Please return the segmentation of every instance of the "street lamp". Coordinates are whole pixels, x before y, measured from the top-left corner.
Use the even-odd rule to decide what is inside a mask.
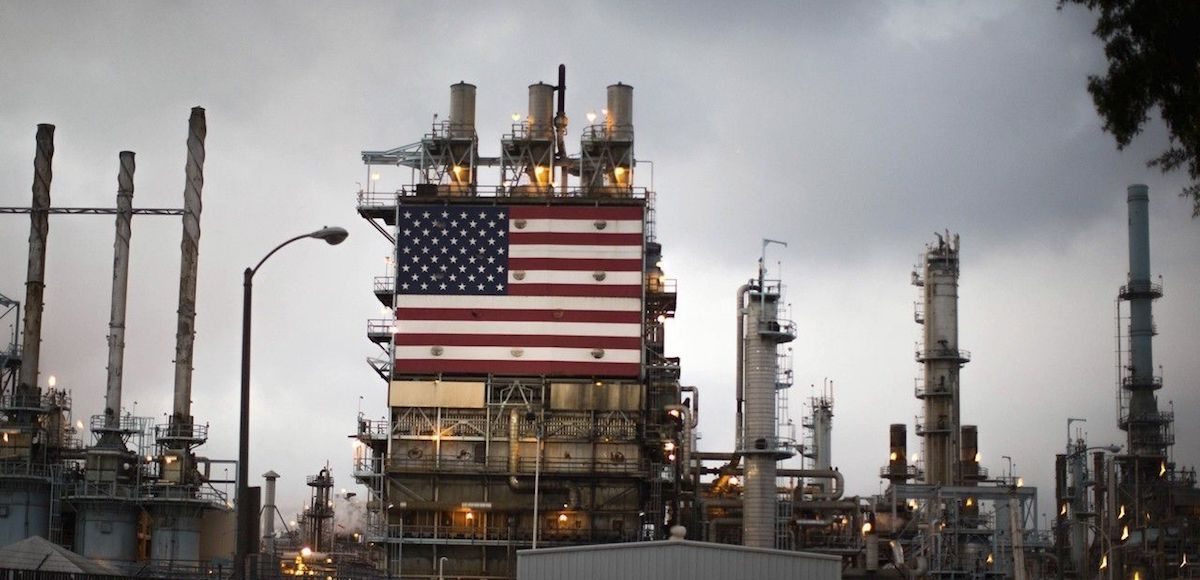
[[[260,267],[273,255],[282,248],[296,241],[307,238],[320,239],[331,245],[338,245],[348,237],[348,231],[340,227],[325,227],[319,230],[288,239],[274,248],[252,268],[246,268],[244,272],[244,287],[240,403],[237,509],[237,544],[234,564],[237,577],[248,579],[257,575],[247,574],[247,560],[254,538],[250,538],[254,520],[255,515],[246,504],[249,495],[248,466],[249,442],[250,354],[253,277]]]

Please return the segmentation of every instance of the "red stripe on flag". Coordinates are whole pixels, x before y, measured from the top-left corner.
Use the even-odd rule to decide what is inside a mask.
[[[396,316],[398,320],[485,321],[577,322],[622,323],[642,323],[641,313],[634,311],[555,310],[549,309],[538,310],[504,309],[426,308],[396,308]]]
[[[396,334],[394,343],[399,346],[488,346],[511,347],[543,347],[623,349],[637,350],[641,348],[641,339],[637,337],[560,336],[546,335],[509,335],[467,334]]]
[[[607,207],[581,206],[510,206],[509,211],[509,217],[515,219],[579,219],[594,220],[598,219],[613,220],[643,220],[643,207],[639,206]]]
[[[640,271],[642,267],[642,260],[636,259],[585,259],[563,258],[515,258],[509,257],[508,270],[539,270],[582,271]]]
[[[425,360],[421,360],[395,360],[393,370],[398,373],[456,373],[518,375],[587,376],[620,377],[637,377],[641,366],[635,363],[596,363],[551,361]]]
[[[642,233],[614,233],[610,234],[596,233],[582,233],[534,232],[509,232],[510,244],[536,244],[577,246],[581,245],[600,246],[625,245],[630,246],[637,246],[642,244]]]
[[[640,298],[642,294],[641,286],[631,285],[576,284],[562,284],[540,283],[521,284],[517,283],[508,285],[508,294],[515,296],[554,296],[613,297]]]

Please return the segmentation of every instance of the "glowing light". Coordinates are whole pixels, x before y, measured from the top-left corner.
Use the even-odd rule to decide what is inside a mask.
[[[597,114],[593,111],[589,111],[586,115],[586,117],[589,123],[594,123],[595,119],[597,118]]]
[[[1140,571],[1135,570],[1132,579],[1135,580],[1141,580],[1141,578]]]
[[[376,181],[380,180],[381,176],[378,172],[373,172],[370,177],[372,181]]]
[[[510,115],[511,121],[515,122],[519,121],[521,116],[518,112],[514,112]]]
[[[730,476],[729,481],[730,485],[740,485],[740,479],[736,476]]]
[[[1103,554],[1099,566],[1100,571],[1101,570],[1106,569],[1108,565],[1107,558],[1107,554]]]
[[[5,431],[2,438],[4,443],[8,443],[9,441],[9,434],[6,432]]]
[[[474,516],[473,512],[468,511],[465,515],[466,520],[470,521],[474,520]]]
[[[861,530],[863,535],[869,534],[873,529],[873,525],[869,522],[863,522]]]
[[[308,546],[304,547],[300,550],[300,555],[305,558],[307,558],[311,556],[312,555],[312,551]]]
[[[675,461],[676,457],[677,456],[673,453],[672,453],[667,456],[669,461]]]
[[[1125,509],[1125,507],[1122,503],[1119,510],[1118,519],[1120,519],[1124,518],[1126,514]]]
[[[48,386],[52,388],[56,386],[57,382],[56,376],[52,375],[51,374],[48,378],[47,382]]]
[[[911,456],[911,462],[917,462],[919,459],[919,454],[914,452]]]
[[[1128,539],[1129,537],[1129,529],[1128,525],[1127,525],[1123,527],[1120,539],[1121,540],[1123,541]]]
[[[988,565],[992,565],[994,563],[994,559],[993,554],[989,553],[987,557],[986,562]]]
[[[80,430],[81,430],[85,427],[84,426],[81,420],[77,420],[76,424],[76,428]]]
[[[894,462],[898,460],[898,453],[894,451],[892,451],[889,456],[889,460]]]
[[[981,453],[977,452],[974,457],[974,462],[976,463],[980,463],[982,458]],[[990,554],[989,557],[990,559]]]
[[[660,324],[664,324],[667,319],[668,318],[664,315],[659,315],[656,320]]]
[[[671,451],[675,449],[675,443],[671,441],[668,441],[664,443],[664,450],[669,451]]]
[[[1183,568],[1187,566],[1188,562],[1186,553],[1184,553],[1182,559],[1180,566],[1180,568]]]
[[[677,409],[672,409],[668,411],[669,415],[675,418],[679,418],[681,415],[680,411]]]
[[[1018,477],[1016,483],[1016,487],[1023,487],[1024,483],[1023,479],[1022,477]]]
[[[1166,472],[1166,466],[1165,461],[1160,464],[1160,468],[1159,475],[1161,478]]]
[[[1064,516],[1066,516],[1068,512],[1068,504],[1064,503],[1063,503],[1060,509],[1059,515]]]
[[[974,506],[975,503],[973,498],[971,497],[967,497],[965,503],[966,507],[970,507]]]
[[[624,167],[618,166],[614,168],[614,174],[619,177],[625,174],[626,170]]]
[[[909,499],[908,504],[909,508],[914,510],[918,508],[918,504],[917,500],[913,499]]]
[[[568,519],[568,516],[565,514],[560,514],[558,517],[558,521],[561,523],[565,523]]]
[[[608,109],[604,108],[606,109],[601,109],[601,114],[607,117],[609,113]]]
[[[539,175],[543,174],[549,169],[545,166],[540,165],[535,167],[535,173]]]

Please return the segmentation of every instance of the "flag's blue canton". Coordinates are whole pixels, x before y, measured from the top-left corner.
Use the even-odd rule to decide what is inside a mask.
[[[401,294],[464,295],[504,295],[508,286],[508,212],[506,207],[486,206],[401,206],[397,223],[396,292]]]

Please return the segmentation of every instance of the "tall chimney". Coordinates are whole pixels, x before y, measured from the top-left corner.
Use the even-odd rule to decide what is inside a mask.
[[[115,431],[120,429],[120,420],[125,339],[125,328],[131,234],[132,204],[134,189],[135,153],[123,150],[119,155],[117,210],[115,225],[114,260],[110,320],[108,340],[108,359],[105,413],[105,429],[110,430],[104,434],[104,443],[123,446],[123,442]]]
[[[181,266],[176,344],[173,413],[171,422],[175,432],[181,435],[183,429],[191,430],[192,418],[190,414],[192,378],[192,367],[195,333],[194,328],[198,262],[198,244],[200,236],[200,216],[202,207],[203,169],[205,154],[206,121],[204,108],[194,107],[191,111],[187,144],[186,180],[184,195],[184,213],[182,221]]]
[[[50,189],[52,178],[52,160],[54,152],[54,125],[39,123],[36,135],[36,148],[34,164],[35,173],[32,188],[31,223],[25,304],[25,324],[23,334],[23,362],[20,372],[16,395],[24,406],[37,406],[40,390],[37,383],[40,359],[40,342],[44,301],[46,249],[48,233],[48,211],[50,207]]]
[[[1162,387],[1161,377],[1154,375],[1152,340],[1156,333],[1152,312],[1152,302],[1162,296],[1162,286],[1151,282],[1150,265],[1148,199],[1148,186],[1137,184],[1127,188],[1128,217],[1129,270],[1127,283],[1120,291],[1119,298],[1129,302],[1129,357],[1125,375],[1122,380],[1123,396],[1127,401],[1127,408],[1122,410],[1120,427],[1128,433],[1128,449],[1131,455],[1150,457],[1166,457],[1168,440],[1164,432],[1171,419],[1158,411],[1155,392]]]

